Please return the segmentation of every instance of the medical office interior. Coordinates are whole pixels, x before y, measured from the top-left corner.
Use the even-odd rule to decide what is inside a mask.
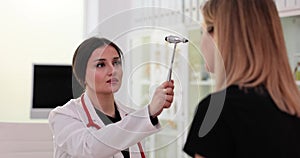
[[[214,84],[213,76],[205,71],[204,61],[200,53],[199,46],[201,34],[200,27],[202,19],[199,8],[203,0],[145,0],[141,1],[133,0],[120,1],[114,0],[45,0],[41,1],[35,0],[4,0],[0,2],[1,44],[0,70],[1,74],[0,111],[0,157],[8,157],[12,158],[23,157],[32,158],[36,157],[51,158],[53,152],[51,135],[47,123],[47,116],[52,107],[61,105],[51,105],[44,107],[34,106],[37,95],[43,92],[34,93],[34,88],[38,82],[36,74],[39,66],[69,70],[76,47],[85,39],[91,36],[105,37],[117,43],[123,51],[125,60],[124,69],[123,84],[116,97],[122,100],[132,107],[137,109],[144,106],[149,102],[151,94],[156,86],[167,79],[167,75],[174,44],[165,41],[165,36],[174,35],[189,39],[189,43],[179,43],[176,50],[172,77],[175,81],[175,99],[171,108],[163,112],[160,118],[163,130],[147,138],[144,143],[146,153],[148,158],[180,158],[189,157],[181,151],[197,104],[203,97],[213,90]],[[300,65],[297,69],[300,58],[300,0],[275,0],[282,22],[291,68],[295,74],[295,79],[300,88]],[[49,73],[42,84],[46,84],[61,74]],[[57,87],[57,95],[60,90],[65,87]],[[42,89],[44,93],[48,89]]]

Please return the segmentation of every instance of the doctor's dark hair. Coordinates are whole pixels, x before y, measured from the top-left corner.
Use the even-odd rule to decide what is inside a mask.
[[[111,46],[116,49],[120,58],[122,59],[123,55],[122,51],[121,50],[116,44],[109,40],[105,38],[102,38],[92,37],[88,39],[87,39],[80,44],[76,50],[73,56],[72,67],[73,74],[82,87],[85,88],[85,79],[87,63],[90,57],[94,50],[100,47],[105,46]]]

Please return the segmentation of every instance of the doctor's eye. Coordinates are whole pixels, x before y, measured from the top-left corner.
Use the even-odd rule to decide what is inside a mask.
[[[99,63],[95,66],[97,67],[101,68],[99,67],[104,67],[106,65],[103,63]]]
[[[122,65],[122,62],[118,60],[117,61],[113,61],[113,65],[115,66]]]

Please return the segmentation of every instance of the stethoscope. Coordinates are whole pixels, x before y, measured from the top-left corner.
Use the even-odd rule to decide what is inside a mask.
[[[84,94],[81,95],[81,100],[82,106],[85,112],[88,119],[88,123],[87,125],[88,129],[90,127],[95,127],[96,129],[100,129],[101,127],[95,123],[92,119],[90,114],[85,103],[84,98]],[[137,144],[140,151],[141,156],[142,158],[146,158],[146,157],[143,150],[142,146],[140,142],[137,143]]]

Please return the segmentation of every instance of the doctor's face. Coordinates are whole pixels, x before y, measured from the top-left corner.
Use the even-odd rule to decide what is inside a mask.
[[[89,59],[87,64],[86,73],[86,89],[90,91],[92,91],[98,94],[99,93],[105,93],[103,94],[113,93],[118,91],[121,85],[123,72],[122,69],[121,58],[119,55],[117,51],[114,47],[107,45],[105,45],[94,50]]]

